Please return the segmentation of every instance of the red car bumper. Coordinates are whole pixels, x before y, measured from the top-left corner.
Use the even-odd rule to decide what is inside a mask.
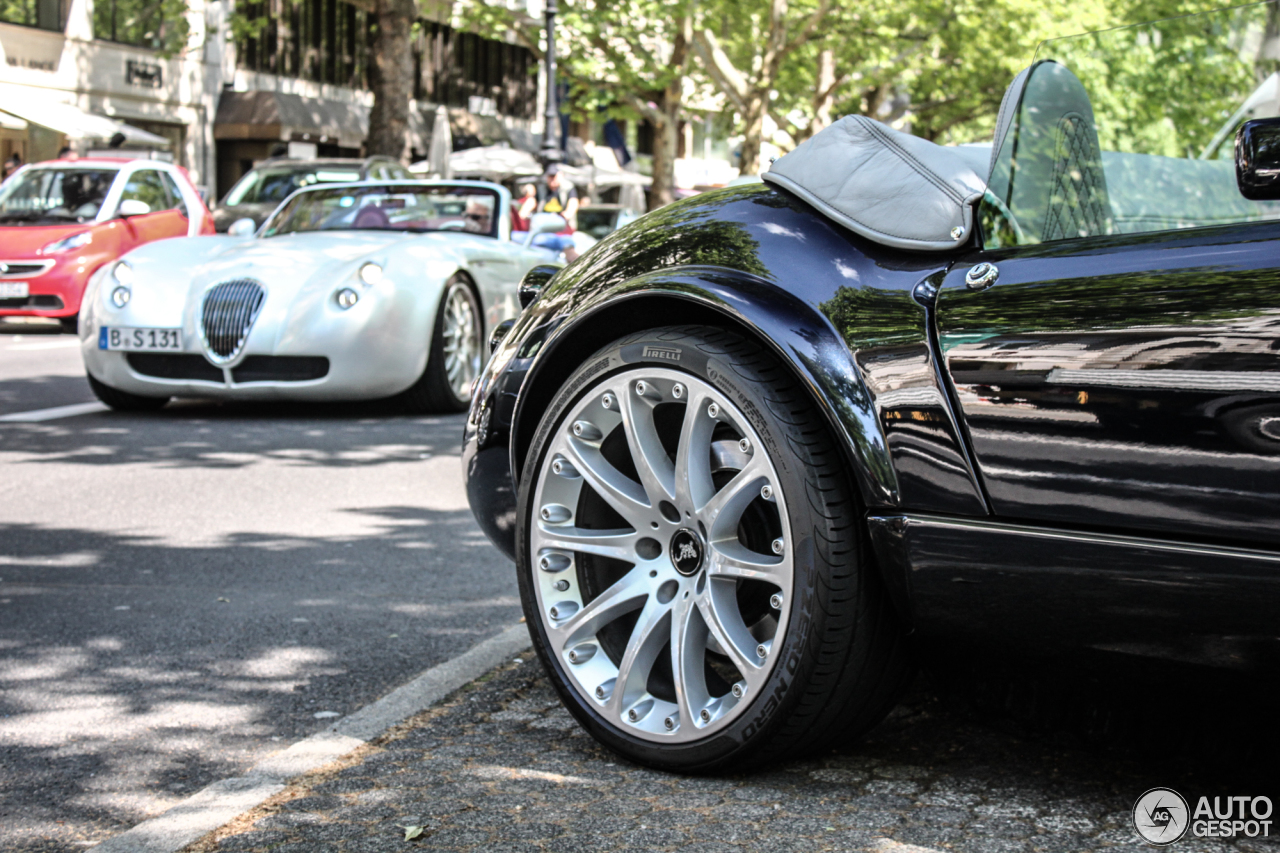
[[[0,298],[0,316],[26,316],[60,318],[77,316],[88,280],[94,271],[111,258],[98,256],[80,256],[59,258],[0,258],[0,262],[10,265],[12,271],[0,275],[0,285],[27,283],[28,295],[24,298]],[[33,275],[23,271],[37,264],[44,266],[53,260],[52,266]]]

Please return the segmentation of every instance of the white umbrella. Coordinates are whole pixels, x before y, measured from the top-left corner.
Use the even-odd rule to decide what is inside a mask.
[[[452,149],[452,137],[447,107],[437,106],[427,160],[427,171],[432,175],[446,180],[452,177],[450,160]]]

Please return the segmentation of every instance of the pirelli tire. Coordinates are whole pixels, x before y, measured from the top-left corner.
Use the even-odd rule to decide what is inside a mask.
[[[518,495],[517,562],[522,602],[536,650],[567,709],[599,741],[630,759],[661,769],[704,773],[787,758],[848,742],[872,728],[890,709],[915,671],[904,638],[876,574],[847,466],[831,433],[805,390],[771,351],[737,334],[711,327],[665,327],[623,337],[587,358],[563,385],[540,421],[523,468]]]

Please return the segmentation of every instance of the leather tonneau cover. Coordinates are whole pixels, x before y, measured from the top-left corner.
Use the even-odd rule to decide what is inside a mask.
[[[973,230],[974,204],[983,194],[986,182],[971,168],[970,159],[953,150],[890,128],[865,116],[846,116],[777,160],[761,178],[796,194],[832,220],[877,243],[904,249],[939,251],[954,249],[967,242]]]

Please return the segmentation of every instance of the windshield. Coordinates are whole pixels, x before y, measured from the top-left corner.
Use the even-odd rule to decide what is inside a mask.
[[[312,231],[381,230],[421,232],[432,231],[455,231],[496,236],[499,197],[496,191],[479,187],[439,185],[427,186],[378,184],[366,186],[318,189],[298,194],[268,222],[263,232],[264,236]]]
[[[362,178],[358,168],[323,167],[311,166],[262,167],[251,170],[229,191],[223,201],[226,206],[263,203],[277,205],[296,190],[322,183],[346,183],[358,181]]]
[[[0,187],[0,222],[6,223],[64,221],[69,222],[87,222],[97,216],[117,174],[118,169],[78,169],[28,168],[12,177]]]
[[[986,248],[1098,236],[1172,230],[1280,218],[1280,204],[1247,200],[1239,193],[1234,172],[1234,134],[1244,120],[1280,114],[1280,69],[1267,34],[1277,25],[1277,5],[1269,2],[1058,39],[1042,43],[1022,82],[1021,97],[998,144],[981,213]]]

